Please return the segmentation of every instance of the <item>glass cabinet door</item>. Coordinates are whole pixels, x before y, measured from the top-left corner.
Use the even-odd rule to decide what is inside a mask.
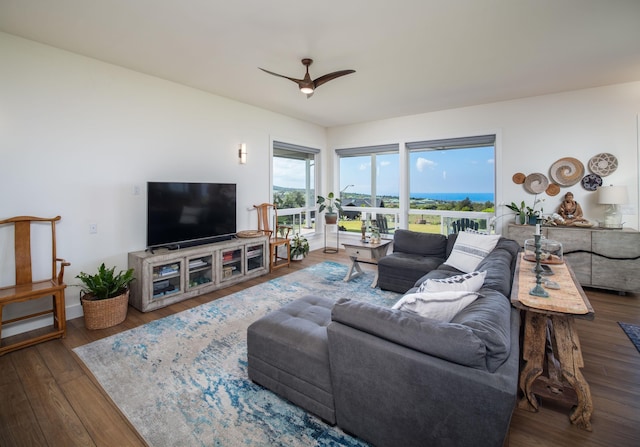
[[[243,256],[242,247],[224,250],[221,253],[222,276],[219,280],[223,281],[227,281],[236,276],[243,275]]]
[[[257,269],[263,268],[265,264],[265,249],[264,244],[258,244],[254,245],[247,245],[246,250],[247,268],[246,266],[247,273]]]
[[[151,266],[152,274],[152,287],[151,296],[152,300],[162,299],[170,295],[183,292],[183,288],[181,280],[181,273],[183,268],[182,261],[175,261],[173,262],[153,265]]]
[[[213,255],[205,255],[188,258],[188,269],[187,288],[190,289],[198,287],[212,282],[214,277],[213,274]]]

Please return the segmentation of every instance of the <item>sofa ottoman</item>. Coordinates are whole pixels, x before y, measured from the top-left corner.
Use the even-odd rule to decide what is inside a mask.
[[[336,422],[329,358],[327,335],[327,327],[331,321],[331,310],[335,304],[335,300],[314,296],[304,296],[270,313],[251,324],[248,328],[247,337],[248,361],[248,375],[251,380],[310,412],[332,425]]]

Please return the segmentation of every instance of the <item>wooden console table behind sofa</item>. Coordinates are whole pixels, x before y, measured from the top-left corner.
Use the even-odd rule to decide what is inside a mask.
[[[560,290],[548,289],[549,298],[534,297],[528,293],[537,281],[532,269],[536,264],[523,260],[521,255],[516,268],[511,295],[511,301],[513,306],[524,311],[525,315],[522,355],[525,362],[520,374],[519,386],[523,396],[518,405],[522,409],[535,412],[539,409],[536,395],[576,405],[570,415],[571,422],[581,428],[591,432],[590,420],[593,409],[590,389],[580,370],[584,366],[579,339],[574,323],[574,318],[594,319],[594,312],[589,301],[568,264],[551,265],[554,272],[553,280],[560,284]]]

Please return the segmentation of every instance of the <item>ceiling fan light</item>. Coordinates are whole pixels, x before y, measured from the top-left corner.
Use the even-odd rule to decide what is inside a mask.
[[[310,94],[314,92],[313,88],[305,86],[303,87],[301,87],[300,90],[303,94]]]

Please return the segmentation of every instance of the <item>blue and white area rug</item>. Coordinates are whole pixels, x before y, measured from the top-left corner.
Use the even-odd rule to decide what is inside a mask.
[[[370,288],[374,272],[368,272],[345,283],[346,266],[331,262],[325,262],[267,282],[217,300],[74,349],[112,399],[151,447],[172,446],[362,446],[366,445],[250,381],[247,375],[246,329],[251,323],[271,311],[306,294],[316,294],[337,299],[344,297],[390,306],[399,298],[398,294]]]
[[[629,338],[638,351],[640,353],[640,326],[628,323],[618,322],[618,323],[622,329]]]

